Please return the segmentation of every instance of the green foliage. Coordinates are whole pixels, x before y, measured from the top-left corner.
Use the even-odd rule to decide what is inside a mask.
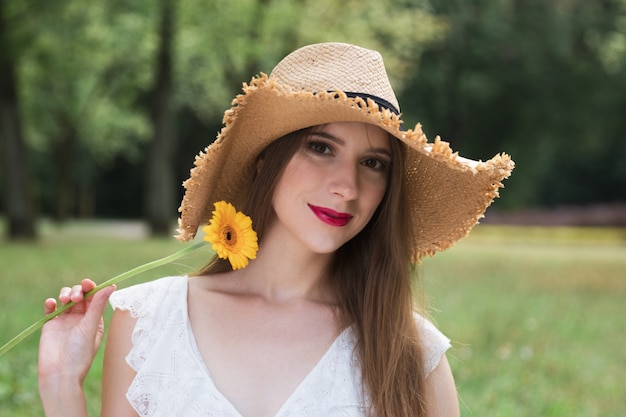
[[[110,188],[103,176],[121,160],[135,170],[134,177],[142,177],[148,139],[154,131],[151,107],[155,99],[152,92],[158,46],[157,21],[159,2],[143,1],[126,2],[116,1],[88,5],[76,0],[59,0],[40,7],[27,0],[10,0],[7,7],[15,48],[20,54],[20,92],[26,137],[35,155],[40,207],[47,213],[54,205],[59,218],[69,211],[91,213],[88,209],[69,209],[67,205],[94,207],[95,187]],[[404,57],[418,55],[421,47],[442,34],[441,24],[430,14],[426,0],[402,6],[389,0],[340,2],[333,0],[312,1],[260,0],[214,1],[183,0],[176,3],[173,41],[175,102],[171,104],[179,119],[177,135],[180,139],[180,181],[186,176],[193,156],[213,139],[226,109],[245,81],[261,71],[268,72],[283,55],[306,43],[332,40],[357,43],[383,50],[393,76],[400,83],[414,65]],[[141,205],[140,193],[146,186],[122,191],[139,197],[130,205]],[[116,202],[107,201],[113,208],[99,210],[107,213],[119,210]],[[192,118],[193,127],[186,123]]]
[[[443,41],[424,52],[419,69],[403,95],[404,111],[424,123],[428,135],[440,134],[465,156],[485,159],[502,150],[512,155],[518,166],[507,186],[506,197],[499,205],[513,207],[545,206],[620,201],[625,201],[626,126],[623,115],[626,104],[626,55],[624,48],[626,9],[623,1],[592,2],[575,0],[558,2],[505,0],[500,2],[439,0],[432,2],[436,15],[447,20],[449,31]]]
[[[150,81],[151,55],[155,45],[148,14],[142,17],[138,14],[149,12],[147,8],[120,10],[107,3],[86,5],[81,2],[67,0],[57,2],[55,7],[34,14],[37,26],[32,28],[32,40],[22,53],[20,70],[24,120],[27,137],[35,149],[49,151],[69,135],[74,135],[92,160],[106,162],[122,151],[129,157],[137,150],[136,142],[147,138],[150,128],[144,111],[137,106],[137,96],[147,88]]]
[[[175,2],[174,87],[178,144],[176,184],[186,178],[193,156],[212,141],[221,124],[222,114],[243,83],[259,72],[268,72],[283,55],[304,44],[325,41],[351,42],[382,51],[409,128],[419,121],[431,139],[438,133],[463,155],[485,159],[502,150],[512,155],[518,165],[498,206],[513,208],[626,201],[626,119],[623,110],[626,106],[626,6],[625,0],[602,1],[570,0],[551,2],[540,0],[412,0],[408,1],[374,0],[252,0],[214,1],[184,0]],[[126,203],[141,207],[146,149],[153,130],[150,108],[154,98],[151,93],[158,40],[157,30],[158,2],[114,0],[100,4],[63,0],[42,3],[25,0],[10,0],[3,3],[13,47],[6,51],[19,57],[20,98],[27,139],[35,161],[40,210],[47,214],[60,198],[56,185],[70,177],[73,187],[91,191],[81,197],[104,214],[135,216],[139,209],[124,211],[108,195],[110,189],[135,197]],[[121,175],[137,179],[120,183]]]
[[[400,6],[389,0],[346,1],[326,0],[311,1],[257,0],[218,1],[208,5],[204,2],[190,0],[179,3],[180,13],[177,49],[178,87],[180,102],[192,108],[203,118],[210,120],[220,118],[234,96],[241,91],[241,84],[260,72],[269,73],[273,67],[284,55],[301,46],[312,43],[331,41],[354,43],[383,51],[391,74],[399,85],[413,67],[413,61],[405,58],[417,56],[424,45],[440,37],[443,31],[441,23],[429,13],[427,1],[419,1],[409,6]]]

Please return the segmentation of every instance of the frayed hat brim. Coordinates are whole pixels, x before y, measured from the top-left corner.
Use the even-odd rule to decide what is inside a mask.
[[[237,96],[224,116],[224,126],[214,143],[210,145],[197,157],[189,179],[184,184],[186,191],[180,207],[178,238],[183,241],[193,239],[199,226],[209,221],[214,201],[226,200],[237,206],[242,206],[255,174],[255,162],[262,150],[275,140],[289,133],[308,127],[335,122],[361,122],[378,126],[400,140],[407,148],[404,179],[412,216],[416,246],[411,253],[413,261],[446,249],[468,234],[497,196],[503,180],[511,174],[515,164],[507,154],[500,154],[485,162],[474,161],[457,156],[447,143],[437,138],[432,143],[427,140],[419,125],[407,131],[401,129],[402,121],[398,115],[370,100],[359,97],[350,97],[340,90],[313,92],[292,89],[262,74],[243,87],[243,93]]]

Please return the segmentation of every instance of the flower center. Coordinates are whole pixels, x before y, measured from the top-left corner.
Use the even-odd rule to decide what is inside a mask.
[[[236,243],[236,233],[233,229],[233,228],[229,226],[225,226],[223,230],[224,244],[231,246],[235,245]]]

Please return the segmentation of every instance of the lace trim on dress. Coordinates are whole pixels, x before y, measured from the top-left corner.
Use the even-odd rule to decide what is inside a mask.
[[[450,340],[442,333],[428,320],[416,313],[414,315],[416,323],[421,338],[422,346],[424,374],[427,378],[432,373],[439,363],[443,354],[451,347]]]
[[[150,282],[133,286],[113,293],[110,298],[110,302],[114,309],[129,311],[132,317],[138,319],[132,334],[133,347],[126,358],[127,362],[133,370],[138,371],[157,341],[162,336],[161,331],[170,324],[172,317],[178,316],[182,321],[182,315],[187,313],[181,310],[186,304],[186,277],[168,277]],[[180,297],[183,293],[181,287],[185,288],[184,296],[185,296],[184,304],[181,303]],[[159,316],[166,316],[164,321],[158,321]]]

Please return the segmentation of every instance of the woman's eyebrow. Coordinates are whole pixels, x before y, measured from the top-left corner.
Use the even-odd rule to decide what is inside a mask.
[[[340,145],[345,145],[345,140],[329,133],[322,131],[312,132],[310,136],[319,136],[334,142]],[[390,149],[380,147],[376,148],[372,147],[369,150],[375,153],[382,154],[388,156],[391,160],[392,156]]]
[[[345,140],[342,139],[336,136],[326,132],[322,131],[317,131],[319,132],[312,132],[311,136],[319,136],[332,141],[339,144],[340,145],[345,145]]]

